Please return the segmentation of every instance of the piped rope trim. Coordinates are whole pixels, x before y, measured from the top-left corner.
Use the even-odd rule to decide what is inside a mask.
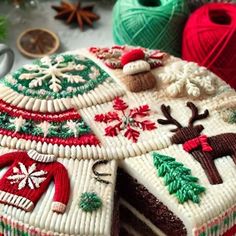
[[[70,146],[75,145],[98,145],[99,143],[99,141],[94,134],[85,134],[82,136],[75,138],[76,137],[71,137],[64,139],[56,137],[44,138],[44,137],[29,135],[31,134],[24,134],[16,133],[13,131],[6,130],[2,129],[0,129],[0,134],[6,136],[10,136],[11,138],[15,138],[19,140],[21,139],[33,141],[40,142],[44,143],[45,142],[49,144],[54,144],[66,146],[66,145]],[[1,144],[3,147],[2,143],[1,141]]]
[[[0,218],[0,236],[1,234],[6,235],[12,235],[12,234],[20,236],[36,236],[40,235],[51,236],[55,235],[51,232],[45,232],[45,230],[40,230],[28,225],[24,225],[24,224],[17,221],[13,221],[10,217],[6,217],[2,216]]]
[[[234,231],[233,230],[235,228],[236,222],[236,205],[234,205],[223,213],[217,217],[197,228],[193,230],[193,235],[196,236],[210,236],[221,235],[225,235],[230,236],[226,233],[230,230]]]
[[[22,116],[22,118],[27,119],[31,119],[35,121],[43,121],[54,122],[58,122],[75,119],[81,119],[81,117],[79,113],[74,109],[70,109],[66,111],[60,112],[51,113],[47,112],[43,113],[44,112],[36,112],[30,111],[30,112],[23,108],[20,108],[11,104],[7,103],[2,100],[0,100],[0,111],[3,112],[7,113],[12,117],[18,117]]]
[[[45,112],[58,112],[67,111],[67,110],[72,108],[71,102],[69,98],[55,99],[46,99],[48,100],[42,99],[34,98],[20,94],[13,90],[12,88],[6,87],[4,85],[0,86],[0,98],[6,102],[15,105],[19,108],[21,108],[34,111]]]
[[[98,159],[102,160],[123,159],[127,158],[127,156],[132,157],[138,156],[156,150],[162,149],[169,146],[171,144],[168,137],[163,137],[163,141],[158,138],[149,139],[144,142],[135,143],[118,146],[111,146],[103,147],[105,146],[85,145],[74,145],[70,146],[68,145],[64,146],[59,144],[53,144],[44,142],[44,141],[26,140],[22,138],[18,139],[14,137],[9,136],[0,134],[0,145],[3,147],[7,147],[11,149],[23,150],[27,150],[34,149],[41,153],[48,154],[52,154],[56,156],[61,158],[76,159],[80,160],[83,159]]]
[[[83,95],[74,96],[71,98],[67,98],[55,99],[51,98],[45,99],[40,99],[27,96],[20,94],[9,87],[0,86],[0,99],[1,99],[8,103],[15,105],[20,108],[24,108],[28,110],[43,112],[50,112],[50,113],[66,111],[74,107],[78,108],[78,109],[107,102],[113,100],[115,97],[124,95],[125,91],[120,87],[110,78],[108,79],[94,89]]]
[[[17,207],[26,211],[31,211],[34,207],[34,203],[28,199],[24,197],[12,194],[1,190],[0,193],[0,202],[3,202]]]
[[[191,175],[191,170],[187,168],[181,163],[176,161],[174,158],[156,153],[155,152],[152,154],[153,158],[154,166],[156,167],[158,176],[163,177],[164,179],[164,183],[167,187],[168,185],[168,190],[170,194],[175,194],[175,195],[181,204],[189,200],[193,201],[195,203],[199,203],[200,201],[199,194],[200,194],[205,191],[205,188],[197,184],[198,178],[195,177]]]

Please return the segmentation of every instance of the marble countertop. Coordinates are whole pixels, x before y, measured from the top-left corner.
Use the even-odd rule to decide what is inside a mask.
[[[30,63],[32,60],[21,55],[16,46],[16,40],[20,33],[29,28],[39,27],[43,28],[47,28],[55,32],[59,36],[61,43],[60,48],[58,52],[61,52],[73,50],[80,48],[92,46],[110,46],[114,44],[112,34],[112,12],[113,2],[105,1],[96,1],[95,12],[101,17],[99,21],[95,22],[93,28],[86,27],[82,33],[77,25],[66,25],[63,21],[53,19],[56,13],[51,7],[51,5],[59,5],[59,1],[44,1],[40,3],[36,9],[27,10],[15,9],[3,3],[0,3],[0,15],[5,15],[8,19],[8,36],[4,43],[5,43],[12,48],[15,54],[15,62],[12,71],[20,67],[25,64]]]

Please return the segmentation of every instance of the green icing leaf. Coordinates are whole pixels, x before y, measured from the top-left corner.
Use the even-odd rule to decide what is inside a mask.
[[[90,212],[94,211],[98,209],[102,206],[102,201],[100,197],[95,193],[91,192],[86,192],[81,194],[79,205],[80,207],[83,211]]]
[[[205,189],[205,188],[201,186],[196,182],[198,182],[198,178],[191,175],[191,170],[186,167],[181,163],[176,161],[174,158],[156,153],[155,152],[151,155],[153,156],[153,161],[155,168],[156,166],[158,176],[163,177],[165,186],[168,186],[168,190],[170,194],[175,194],[181,204],[189,200],[193,201],[195,203],[199,203],[200,201],[199,195],[206,190]]]

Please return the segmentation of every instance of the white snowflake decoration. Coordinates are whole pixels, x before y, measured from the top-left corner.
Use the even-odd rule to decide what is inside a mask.
[[[22,116],[18,117],[17,117],[13,119],[10,119],[11,124],[12,122],[11,126],[13,126],[15,130],[15,132],[19,132],[22,126],[25,124],[26,120],[22,118]]]
[[[12,75],[8,74],[9,75],[5,75],[7,76],[5,77],[7,82],[13,85],[17,84],[17,80],[15,79],[14,78]]]
[[[38,171],[36,169],[36,163],[33,163],[30,167],[29,165],[28,171],[25,165],[23,163],[19,162],[19,168],[15,167],[13,169],[13,173],[12,175],[7,177],[11,184],[18,184],[18,190],[20,190],[26,187],[27,186],[31,189],[39,188],[41,183],[47,178],[45,177],[44,177],[47,173],[47,172],[42,170]]]
[[[73,132],[75,138],[78,137],[77,123],[71,120],[69,121],[67,121],[66,126],[67,128],[68,126],[69,130]]]
[[[97,79],[97,78],[100,74],[99,70],[95,67],[93,67],[95,66],[91,67],[91,73],[89,75],[90,79],[94,79],[93,80]]]
[[[50,123],[46,121],[45,121],[41,123],[36,125],[43,133],[44,134],[44,138],[48,135],[50,127],[51,127]]]
[[[82,77],[79,75],[67,74],[68,72],[81,71],[85,69],[85,65],[77,64],[73,61],[69,62],[66,62],[63,56],[60,55],[53,59],[48,56],[43,58],[40,60],[42,64],[40,65],[32,64],[34,65],[25,65],[23,68],[29,72],[31,73],[22,73],[19,77],[20,80],[32,80],[29,84],[30,89],[31,88],[36,88],[42,86],[42,85],[44,81],[49,79],[49,84],[50,84],[49,88],[54,92],[58,92],[62,89],[61,82],[62,79],[66,79],[69,82],[73,83],[86,82],[86,80]]]
[[[215,93],[216,89],[215,81],[217,77],[213,73],[209,72],[206,68],[200,67],[195,63],[191,62],[187,63],[183,61],[178,61],[165,68],[165,72],[160,74],[161,79],[164,83],[169,85],[166,91],[171,97],[175,97],[186,92],[186,94],[192,97],[198,97],[204,94],[211,94]]]

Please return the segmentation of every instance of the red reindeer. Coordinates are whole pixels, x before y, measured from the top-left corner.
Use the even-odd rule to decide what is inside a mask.
[[[175,132],[170,141],[174,144],[183,144],[184,150],[192,154],[195,159],[200,163],[206,174],[211,184],[219,184],[223,182],[215,165],[214,159],[220,158],[227,155],[231,156],[236,165],[236,133],[227,133],[221,134],[214,136],[209,137],[200,134],[204,128],[203,125],[194,125],[194,121],[201,120],[207,118],[209,114],[208,110],[205,110],[203,114],[199,114],[198,109],[192,102],[188,102],[187,105],[192,111],[192,116],[189,120],[189,123],[187,127],[183,127],[178,121],[171,116],[170,106],[161,105],[161,109],[163,113],[167,120],[159,119],[158,122],[163,125],[172,124],[178,127],[170,131]]]

